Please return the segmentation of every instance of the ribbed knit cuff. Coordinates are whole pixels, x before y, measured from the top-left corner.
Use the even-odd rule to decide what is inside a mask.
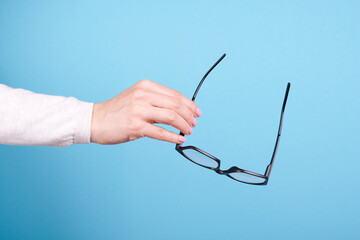
[[[91,131],[91,126],[93,107],[93,103],[84,102],[80,101],[78,108],[78,112],[76,114],[77,124],[75,128],[74,137],[74,144],[86,144],[90,143]]]

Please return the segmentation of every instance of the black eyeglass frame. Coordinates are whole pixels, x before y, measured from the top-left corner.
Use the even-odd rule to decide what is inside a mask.
[[[271,160],[265,171],[263,175],[261,174],[239,168],[240,167],[234,166],[226,170],[220,170],[221,161],[217,158],[210,154],[194,146],[182,146],[182,144],[176,144],[175,148],[179,153],[192,162],[200,166],[213,170],[217,173],[222,175],[226,175],[234,180],[244,183],[254,185],[267,185],[273,165],[274,161],[277,151],[281,134],[282,129],[283,117],[288,96],[291,84],[288,82],[281,111],[280,121],[276,140],[274,149]],[[201,153],[217,162],[217,167],[211,167],[203,165],[193,160],[186,155],[183,150],[191,149]],[[264,179],[264,181],[260,183],[242,181],[231,176],[232,173],[243,173]],[[208,75],[220,62],[227,54],[223,54],[217,61],[206,73],[203,77],[198,85],[196,90],[191,100],[194,101],[201,86]],[[180,131],[180,135],[184,136],[184,134]]]

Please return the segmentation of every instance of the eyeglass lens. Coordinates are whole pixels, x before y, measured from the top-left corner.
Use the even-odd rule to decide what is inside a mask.
[[[260,177],[259,177],[249,174],[242,172],[233,172],[235,173],[231,173],[227,174],[229,175],[233,178],[240,181],[244,182],[251,183],[259,184],[265,182],[265,179]]]
[[[205,167],[207,167],[213,169],[219,167],[219,163],[210,157],[194,149],[189,148],[191,149],[182,149],[182,152],[190,159],[194,162]],[[243,182],[259,184],[265,182],[265,179],[260,177],[255,176],[244,172],[234,172],[232,173],[228,173],[228,175],[235,179]]]
[[[190,159],[194,162],[199,164],[205,167],[208,167],[214,169],[218,167],[218,162],[202,153],[196,150],[192,149],[183,149],[182,152]]]

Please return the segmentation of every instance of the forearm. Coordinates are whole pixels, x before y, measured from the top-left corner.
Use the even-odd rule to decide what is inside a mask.
[[[77,143],[90,143],[91,122],[93,105],[92,103],[83,102],[72,97],[52,96],[42,94],[38,94],[22,89],[14,89],[0,84],[0,144],[21,145],[36,145],[59,146],[66,146]]]

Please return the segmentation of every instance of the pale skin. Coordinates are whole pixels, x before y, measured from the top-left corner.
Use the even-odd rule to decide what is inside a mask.
[[[117,144],[135,140],[143,137],[147,137],[163,141],[174,143],[182,143],[186,141],[185,137],[156,125],[153,123],[160,123],[170,125],[176,128],[186,135],[192,134],[192,128],[196,126],[197,122],[195,117],[201,117],[201,111],[194,102],[187,98],[177,91],[152,81],[148,80],[142,80],[119,94],[113,98],[105,102],[94,104],[92,121],[91,126],[91,142],[101,144]]]

